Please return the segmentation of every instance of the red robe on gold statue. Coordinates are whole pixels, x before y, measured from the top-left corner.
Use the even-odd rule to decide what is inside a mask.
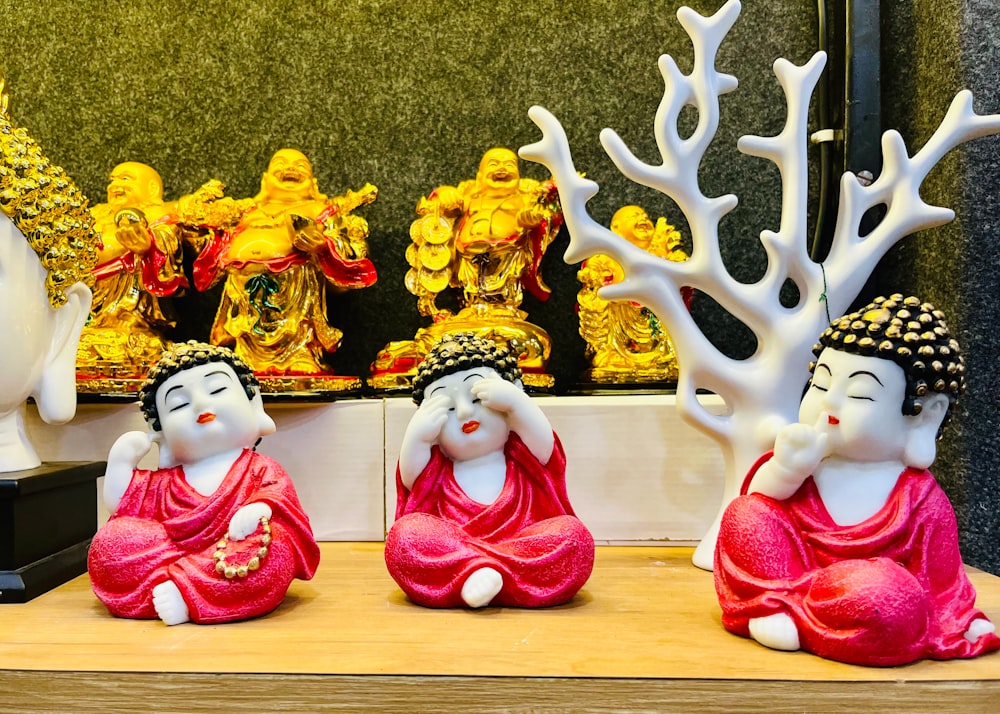
[[[565,489],[565,455],[557,436],[550,461],[542,466],[517,435],[511,432],[505,447],[507,475],[502,491],[494,503],[486,506],[469,498],[454,479],[452,462],[435,445],[429,462],[414,483],[411,491],[404,489],[397,469],[397,518],[386,538],[385,555],[388,571],[412,601],[431,607],[462,607],[461,590],[470,573],[488,566],[502,573],[503,587],[491,604],[534,607],[562,604],[572,598],[588,579],[593,567],[595,541],[587,529],[575,516]]]
[[[156,619],[152,598],[153,587],[171,579],[181,592],[193,623],[217,623],[265,615],[281,603],[293,578],[311,579],[321,557],[308,521],[286,472],[270,457],[245,449],[214,494],[203,496],[186,483],[182,467],[136,471],[112,518],[99,530],[90,547],[88,567],[94,591],[114,616]],[[213,556],[219,542],[227,533],[231,518],[240,507],[258,501],[271,506],[271,542],[258,570],[230,579],[217,572]],[[229,541],[227,563],[243,565],[260,545],[261,526],[243,541]]]
[[[852,526],[838,526],[826,511],[812,477],[807,479],[795,494],[782,502],[760,494],[741,495],[730,504],[723,517],[715,557],[715,581],[726,630],[749,637],[748,620],[783,612],[789,614],[797,627],[802,648],[829,659],[864,665],[891,666],[923,659],[967,658],[1000,648],[1000,637],[987,633],[973,643],[963,636],[972,621],[985,616],[975,608],[975,592],[966,575],[959,550],[955,514],[945,494],[928,471],[908,469],[901,474],[885,505],[871,518]],[[744,493],[760,465],[770,458],[770,453],[759,460],[745,480]]]

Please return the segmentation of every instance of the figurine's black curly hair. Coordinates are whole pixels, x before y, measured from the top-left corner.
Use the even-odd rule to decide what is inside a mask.
[[[512,350],[489,339],[479,337],[473,333],[454,333],[445,337],[435,345],[420,364],[413,382],[413,401],[419,405],[423,401],[425,388],[435,381],[446,375],[478,367],[492,368],[505,380],[513,382],[521,378],[521,370],[517,367],[518,357]]]
[[[965,389],[965,364],[957,341],[951,337],[942,312],[932,305],[917,298],[894,294],[888,298],[880,297],[860,310],[837,319],[823,332],[812,352],[817,356],[827,347],[846,352],[890,360],[902,367],[906,380],[906,390],[901,413],[912,417],[922,411],[921,398],[931,393],[942,393],[948,397],[950,406]],[[816,363],[812,362],[809,367],[811,373]]]
[[[228,364],[233,370],[241,383],[248,398],[253,399],[260,384],[247,364],[228,348],[192,341],[175,344],[164,352],[154,367],[150,370],[146,379],[139,391],[140,408],[145,419],[155,431],[161,431],[161,426],[156,403],[156,394],[160,386],[169,378],[180,371],[211,362],[222,362]]]

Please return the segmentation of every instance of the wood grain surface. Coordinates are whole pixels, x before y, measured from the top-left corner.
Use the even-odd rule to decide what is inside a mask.
[[[324,543],[322,564],[313,582],[295,582],[284,604],[267,617],[229,625],[167,627],[157,622],[113,619],[91,593],[86,575],[28,603],[0,607],[0,711],[479,711],[854,711],[876,707],[890,711],[989,711],[1000,694],[1000,656],[994,654],[972,660],[922,663],[886,669],[842,665],[804,653],[775,652],[723,631],[710,574],[690,566],[690,549],[657,547],[599,547],[595,572],[585,589],[566,606],[539,610],[488,608],[478,611],[425,609],[408,602],[385,572],[381,543]],[[995,621],[1000,615],[1000,578],[972,571],[981,609]]]

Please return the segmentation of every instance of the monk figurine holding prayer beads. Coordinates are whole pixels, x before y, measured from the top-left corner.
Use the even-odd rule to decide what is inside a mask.
[[[588,579],[594,563],[594,541],[589,531],[575,516],[568,499],[565,480],[565,454],[545,415],[521,387],[515,357],[504,347],[469,333],[458,333],[437,344],[420,366],[414,384],[414,399],[419,405],[404,434],[398,462],[396,519],[386,538],[385,557],[389,573],[413,602],[430,607],[483,607],[490,604],[537,608],[570,601]]]
[[[110,448],[103,498],[112,515],[91,543],[88,568],[96,595],[116,617],[162,620],[165,624],[226,622],[264,615],[282,603],[292,579],[311,579],[319,562],[319,550],[290,478],[278,463],[254,449],[261,437],[275,431],[274,423],[264,411],[257,382],[249,367],[228,349],[199,342],[178,343],[159,360],[140,391],[141,408],[152,430],[127,432]],[[151,470],[136,467],[154,443],[159,445],[159,468]]]
[[[967,658],[1000,649],[994,625],[975,606],[976,593],[965,572],[959,550],[956,520],[950,502],[928,470],[936,454],[935,440],[953,402],[964,389],[964,360],[939,311],[915,298],[892,295],[835,321],[819,338],[810,383],[800,405],[799,420],[778,432],[773,452],[761,458],[747,477],[742,494],[729,505],[723,517],[715,558],[715,580],[725,628],[776,650],[806,650],[830,659],[861,665],[892,666],[923,659]]]

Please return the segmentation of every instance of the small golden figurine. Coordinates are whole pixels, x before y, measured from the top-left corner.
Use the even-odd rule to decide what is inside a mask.
[[[215,180],[181,201],[183,220],[214,228],[208,237],[195,240],[199,254],[193,265],[193,283],[202,292],[225,279],[222,299],[210,334],[211,343],[232,348],[258,375],[263,391],[340,391],[360,388],[360,378],[334,375],[324,358],[337,349],[343,333],[327,321],[327,290],[339,291],[370,286],[377,280],[376,269],[367,256],[369,227],[365,219],[351,212],[376,200],[377,188],[368,183],[358,192],[348,190],[344,196],[330,197],[320,192],[309,159],[299,151],[285,148],[275,152],[262,179],[260,192],[254,198],[236,201],[223,196],[223,186]]]
[[[625,300],[607,301],[598,296],[598,289],[623,280],[623,272],[619,264],[606,255],[596,255],[584,262],[576,277],[583,284],[577,296],[581,335],[587,343],[587,352],[591,365],[584,375],[584,380],[600,384],[622,384],[676,381],[678,375],[676,358],[671,338],[654,313],[640,304]],[[651,254],[676,262],[686,261],[689,257],[681,248],[681,234],[661,216],[654,226],[646,211],[637,206],[631,205],[620,208],[612,219],[611,230]],[[685,300],[690,301],[690,295],[684,295]]]
[[[555,382],[545,369],[551,350],[551,339],[543,329],[526,321],[527,314],[519,309],[525,289],[544,301],[550,292],[541,279],[540,263],[545,251],[563,223],[555,184],[521,177],[516,153],[504,148],[492,148],[483,155],[476,178],[453,186],[441,186],[417,203],[418,219],[412,224],[406,258],[411,267],[405,279],[407,289],[417,297],[419,314],[433,318],[433,324],[419,330],[413,340],[392,342],[380,352],[371,368],[370,385],[383,390],[409,388],[417,365],[436,342],[454,332],[471,332],[505,345],[511,343],[521,352],[519,364],[525,385],[545,389]],[[460,310],[454,314],[435,305],[438,295],[449,288],[461,289]]]
[[[176,323],[162,298],[176,295],[188,285],[182,271],[182,231],[174,204],[164,202],[162,180],[153,167],[137,162],[124,162],[112,169],[107,190],[107,202],[91,207],[95,230],[100,236],[98,263],[94,269],[95,289],[90,318],[82,333],[77,357],[78,389],[88,392],[136,391],[153,363],[170,343],[163,334]]]

